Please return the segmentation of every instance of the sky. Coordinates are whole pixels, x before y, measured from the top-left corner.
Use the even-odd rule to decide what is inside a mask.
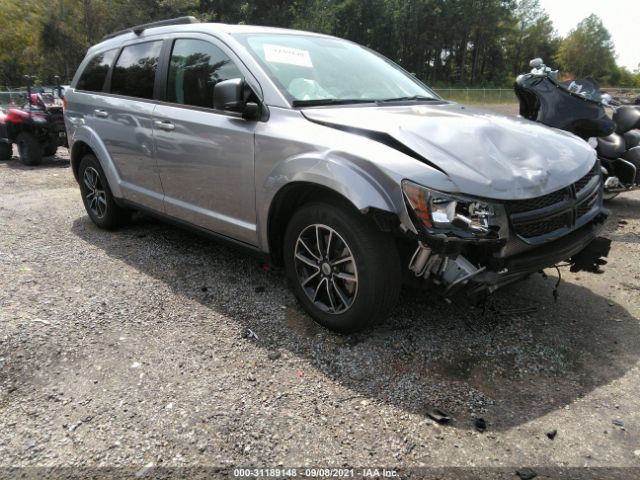
[[[599,16],[610,33],[615,46],[618,65],[626,67],[631,70],[637,69],[640,62],[640,2],[635,0],[539,0],[540,4],[548,13],[559,35],[566,36],[571,29],[575,28],[580,21],[593,13]]]

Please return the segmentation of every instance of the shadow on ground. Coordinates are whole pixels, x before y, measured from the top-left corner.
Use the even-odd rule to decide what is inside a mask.
[[[17,158],[18,157],[13,157],[12,160],[1,162],[6,164],[10,168],[20,170],[38,170],[56,168],[70,168],[70,161],[67,159],[61,159],[57,157],[47,157],[43,158],[40,164],[33,166],[28,166],[21,163]]]
[[[286,350],[305,359],[331,379],[349,388],[355,396],[381,401],[407,411],[425,415],[428,408],[437,407],[453,414],[459,428],[472,428],[470,414],[487,418],[493,429],[507,429],[547,414],[622,376],[637,363],[640,353],[638,321],[622,307],[577,284],[566,282],[561,285],[559,301],[554,302],[552,292],[555,279],[536,276],[496,293],[486,313],[479,309],[449,304],[429,293],[405,290],[397,308],[387,321],[355,336],[346,337],[331,333],[316,325],[301,311],[288,291],[282,273],[265,270],[259,260],[247,253],[145,217],[136,218],[132,226],[117,232],[99,231],[85,216],[74,221],[72,231],[81,239],[104,250],[107,255],[165,283],[177,294],[192,299],[254,331],[259,340],[245,339],[265,351]]]

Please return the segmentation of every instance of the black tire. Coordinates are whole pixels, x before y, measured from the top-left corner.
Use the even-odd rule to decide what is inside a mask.
[[[19,158],[21,163],[27,166],[34,166],[40,164],[42,160],[42,147],[39,141],[33,134],[26,132],[21,132],[16,139],[16,143],[18,148]]]
[[[107,181],[105,174],[96,157],[91,154],[86,154],[82,159],[80,163],[78,176],[82,198],[86,210],[93,223],[101,228],[109,230],[125,225],[131,219],[131,210],[121,207],[116,203]],[[96,182],[89,180],[95,176]]]
[[[285,271],[292,291],[303,308],[315,321],[329,329],[343,333],[358,331],[386,318],[397,301],[402,283],[401,264],[396,245],[391,235],[382,232],[368,219],[350,205],[341,202],[321,203],[314,202],[303,206],[294,213],[287,226],[284,241],[284,257]],[[323,248],[311,247],[316,256],[328,243],[333,246],[333,255],[326,250],[326,257],[343,258],[350,252],[353,261],[350,272],[355,272],[351,277],[356,279],[352,292],[344,280],[339,287],[334,283],[331,290],[331,282],[339,282],[338,276],[350,273],[337,271],[335,266],[325,269],[325,263],[334,264],[320,259],[315,267],[297,259],[296,254],[310,252],[303,249],[298,237],[304,239],[308,232],[313,233],[316,224],[322,232],[329,232],[317,240],[316,244],[322,243]],[[306,291],[302,284],[304,278],[317,271],[326,283],[319,287],[309,282]],[[310,296],[314,289],[319,298],[314,302]],[[350,302],[340,302],[341,296]],[[315,283],[319,276],[310,281]],[[347,249],[342,248],[343,242]]]
[[[11,160],[12,156],[12,146],[10,143],[0,142],[0,161],[6,161]]]
[[[50,142],[44,146],[43,151],[43,156],[47,157],[51,157],[56,155],[58,147],[54,142]]]

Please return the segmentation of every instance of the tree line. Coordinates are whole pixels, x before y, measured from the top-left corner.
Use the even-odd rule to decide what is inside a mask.
[[[0,0],[0,86],[17,86],[23,84],[23,74],[34,75],[39,82],[50,83],[56,74],[68,83],[89,47],[100,41],[105,34],[131,26],[156,20],[192,14],[202,21],[252,24],[293,28],[325,33],[349,39],[381,52],[432,86],[511,86],[516,75],[527,70],[530,58],[542,57],[547,64],[560,69],[567,77],[591,75],[605,86],[640,86],[640,73],[616,66],[614,46],[608,31],[596,15],[588,16],[564,38],[558,35],[549,16],[536,0],[21,0]]]

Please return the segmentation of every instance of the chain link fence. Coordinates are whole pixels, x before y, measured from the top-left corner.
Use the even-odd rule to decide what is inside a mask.
[[[507,88],[437,88],[433,90],[445,99],[461,103],[476,104],[497,104],[502,103],[506,104],[518,102],[513,89]],[[601,87],[601,90],[606,92],[615,97],[626,98],[633,101],[640,94],[640,88]]]

